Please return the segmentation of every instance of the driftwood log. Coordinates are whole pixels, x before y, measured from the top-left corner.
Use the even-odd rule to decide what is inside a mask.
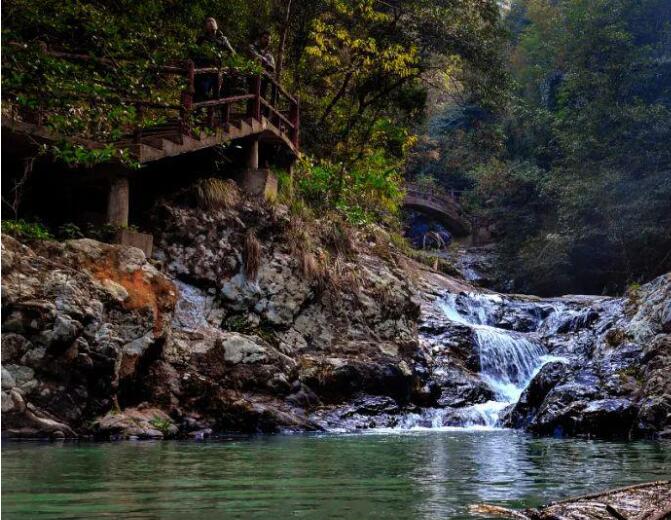
[[[671,520],[671,481],[657,481],[643,484],[639,484],[559,501],[537,509],[530,509],[518,511],[487,504],[479,504],[471,507],[471,512],[477,515],[496,516],[519,520]]]

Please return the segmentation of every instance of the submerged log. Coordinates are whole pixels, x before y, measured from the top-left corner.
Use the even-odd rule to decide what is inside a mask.
[[[510,509],[488,504],[474,504],[469,509],[471,513],[479,516],[496,517],[507,518],[519,520],[531,520],[531,517],[521,512]]]
[[[655,481],[562,500],[537,509],[530,509],[519,511],[486,504],[479,504],[471,507],[471,513],[479,515],[498,516],[504,518],[530,520],[671,520],[671,481]]]

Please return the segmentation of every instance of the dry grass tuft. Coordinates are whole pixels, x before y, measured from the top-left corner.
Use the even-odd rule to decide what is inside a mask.
[[[388,260],[393,260],[392,251],[389,242],[375,242],[370,251],[375,255],[383,259]]]
[[[296,216],[292,216],[286,229],[286,233],[287,245],[293,254],[298,254],[303,251],[309,251],[313,249],[313,245],[308,226],[304,220]]]
[[[256,280],[260,265],[262,252],[261,245],[258,239],[257,239],[253,230],[248,230],[245,237],[243,254],[244,268],[244,273],[247,279],[252,281]]]
[[[330,214],[322,228],[321,232],[324,244],[337,255],[348,256],[352,255],[356,251],[354,229],[334,214]]]
[[[343,291],[356,292],[359,290],[361,282],[360,278],[357,273],[342,257],[338,256],[332,261],[328,271],[328,286],[335,291]]]
[[[197,181],[194,185],[194,193],[198,206],[203,209],[227,209],[235,206],[239,204],[241,200],[240,190],[234,181],[229,179],[225,180],[217,178],[207,178]]]
[[[300,269],[302,274],[306,279],[314,282],[321,283],[324,274],[320,263],[315,254],[309,251],[301,251],[299,257]]]
[[[334,212],[322,219],[315,221],[296,214],[292,215],[285,231],[286,243],[292,255],[296,258],[300,272],[305,279],[310,281],[320,291],[328,290],[334,293],[344,290],[357,291],[359,284],[359,280],[354,269],[348,264],[347,259],[352,259],[356,252],[356,238],[354,230]]]

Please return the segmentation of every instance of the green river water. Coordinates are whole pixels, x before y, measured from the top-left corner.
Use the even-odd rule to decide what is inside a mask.
[[[273,519],[296,518],[334,518],[469,519],[468,504],[486,502],[516,507],[536,506],[549,501],[616,486],[671,477],[671,444],[648,442],[625,443],[537,438],[510,430],[478,431],[457,430],[398,433],[257,436],[204,442],[34,443],[2,443],[2,519],[31,518],[187,518],[210,519],[249,518]]]

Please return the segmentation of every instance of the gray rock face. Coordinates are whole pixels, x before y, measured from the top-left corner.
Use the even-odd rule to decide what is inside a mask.
[[[520,399],[509,413],[504,419],[504,424],[510,427],[517,428],[524,428],[528,427],[530,422],[538,413],[541,406],[545,401],[548,395],[566,376],[569,369],[564,363],[558,362],[552,362],[543,366],[521,395]]]
[[[671,299],[671,276],[665,275],[642,287],[629,298],[612,298],[580,296],[546,299],[517,295],[498,295],[469,290],[441,292],[435,303],[426,305],[419,328],[428,356],[424,378],[440,387],[441,397],[430,406],[442,406],[442,425],[479,424],[477,404],[497,399],[480,375],[480,363],[487,359],[477,359],[477,340],[485,332],[518,337],[522,333],[545,348],[546,352],[558,360],[547,363],[532,378],[516,403],[498,414],[500,424],[546,435],[571,435],[607,437],[666,436],[669,429],[669,385],[671,369],[669,335],[664,332],[665,313]]]
[[[293,409],[312,408],[317,403],[338,406],[359,392],[390,396],[400,402],[410,402],[418,385],[412,356],[418,349],[415,326],[419,311],[413,286],[401,269],[355,245],[346,258],[336,252],[329,252],[327,236],[313,257],[332,255],[333,265],[324,266],[328,276],[337,276],[342,280],[326,287],[327,280],[302,272],[305,252],[290,246],[293,235],[304,230],[280,210],[276,212],[249,207],[244,205],[200,218],[195,211],[167,206],[160,208],[161,231],[156,254],[171,275],[184,280],[177,285],[189,285],[184,294],[197,306],[204,293],[216,295],[207,313],[214,317],[189,328],[177,325],[165,348],[169,359],[188,363],[199,372],[185,374],[191,382],[202,377],[215,401],[231,398],[230,390],[246,392],[245,399],[252,403],[263,402],[265,420],[252,420],[253,428],[268,428],[267,401],[261,394],[280,395]],[[250,231],[259,237],[268,236],[273,239],[262,241],[258,273],[250,280],[244,274],[244,243]],[[227,413],[219,427],[238,429],[240,420]],[[277,418],[289,421],[276,427],[295,428],[295,419],[280,413]],[[328,222],[324,229],[314,229],[315,239],[331,231]],[[202,296],[193,294],[196,285]],[[180,320],[180,302],[176,319]]]
[[[562,368],[562,364],[551,363],[542,368],[531,382],[516,405],[507,415],[505,424],[515,427],[525,427],[537,433],[552,435],[581,435],[606,437],[659,436],[666,435],[671,419],[671,337],[664,332],[664,315],[671,299],[671,276],[665,275],[644,286],[627,301],[596,299],[585,308],[570,312],[567,317],[556,319],[545,329],[551,352],[570,357],[570,366]]]
[[[207,431],[269,431],[320,428],[305,412],[320,406],[339,406],[361,391],[390,398],[402,406],[421,394],[414,356],[418,349],[415,326],[419,311],[414,289],[405,272],[391,261],[367,253],[357,237],[349,238],[333,231],[333,222],[313,223],[318,240],[307,261],[304,245],[295,246],[292,237],[303,232],[303,224],[293,222],[281,208],[264,209],[246,201],[232,210],[209,212],[169,205],[156,209],[156,260],[166,274],[159,272],[138,250],[86,240],[33,244],[32,249],[3,236],[3,428],[9,436],[48,436],[58,429],[27,417],[30,410],[40,420],[56,420],[65,435],[150,438],[159,437],[138,408],[162,411],[175,427],[161,432],[164,437]],[[258,271],[248,278],[245,274],[245,242],[250,233],[259,237]],[[313,261],[312,272],[304,272],[304,262]]]
[[[256,343],[250,339],[242,335],[233,333],[225,337],[221,342],[221,348],[223,348],[225,361],[232,364],[252,364],[261,362],[267,360],[266,350],[263,346]]]
[[[427,270],[396,254],[372,255],[373,239],[364,233],[348,238],[333,231],[333,222],[313,223],[309,234],[280,207],[266,210],[244,201],[237,208],[208,212],[168,205],[156,209],[156,267],[137,249],[102,244],[91,240],[34,244],[31,248],[3,236],[2,409],[4,434],[23,437],[88,435],[111,438],[202,437],[224,431],[272,431],[341,428],[397,427],[412,416],[425,425],[478,423],[473,410],[496,396],[480,374],[482,368],[473,328],[448,318],[438,304],[442,295],[473,291],[472,287]],[[671,435],[671,348],[669,328],[670,275],[647,284],[629,299],[570,297],[547,300],[520,296],[490,297],[484,325],[536,337],[550,353],[566,360],[544,365],[505,417],[505,424],[549,435],[651,436]],[[246,242],[253,235],[259,244],[257,273],[245,273]]]
[[[3,323],[3,429],[6,434],[19,437],[73,436],[85,422],[110,409],[139,377],[140,361],[151,346],[165,337],[165,330],[176,296],[174,286],[145,260],[141,251],[107,245],[89,240],[39,244],[39,250],[30,249],[10,237],[2,236],[3,280],[3,306],[7,311]],[[116,286],[124,287],[124,297],[120,299]]]
[[[332,409],[323,409],[312,415],[315,422],[325,429],[344,429],[348,431],[382,427],[389,428],[397,427],[401,419],[401,413],[404,409],[400,407],[397,401],[387,396],[379,396],[359,395],[348,404]]]

